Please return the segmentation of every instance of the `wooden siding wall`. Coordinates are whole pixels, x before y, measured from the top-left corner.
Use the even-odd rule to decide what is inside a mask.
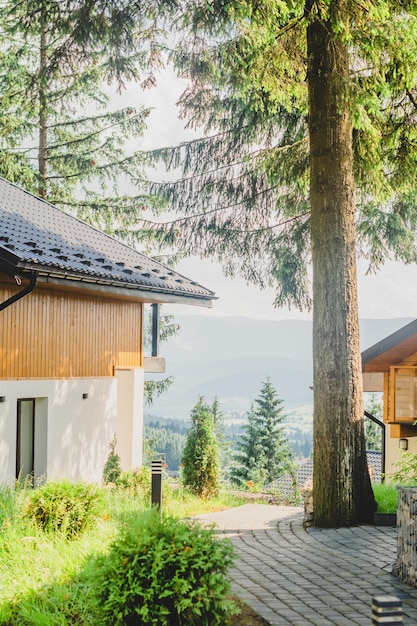
[[[115,366],[134,366],[139,367],[143,366],[142,343],[142,303],[74,293],[38,287],[35,291],[0,312],[0,349],[1,353],[0,378],[59,378],[93,376],[113,376]],[[16,292],[16,287],[0,283],[0,302],[4,301]]]
[[[394,384],[393,372],[390,370],[384,374],[384,421],[391,423],[395,423],[395,419]],[[417,366],[417,353],[413,353],[413,354],[402,360],[397,363],[392,363],[391,366],[410,366],[414,367]]]

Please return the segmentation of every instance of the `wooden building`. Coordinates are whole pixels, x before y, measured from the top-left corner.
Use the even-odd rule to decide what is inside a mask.
[[[385,433],[385,470],[389,479],[389,473],[395,470],[394,465],[400,458],[402,450],[406,449],[417,453],[417,428],[415,424],[417,420],[417,321],[416,319],[371,347],[362,352],[362,362],[364,391],[373,392],[383,392],[383,398]]]
[[[164,303],[176,303],[211,306],[214,294],[209,290],[5,180],[0,180],[0,482],[9,482],[17,477],[31,474],[36,478],[100,481],[110,443],[115,435],[123,469],[130,469],[141,464],[142,450],[144,371],[163,371],[163,360],[153,351],[153,357],[144,357],[144,305]]]

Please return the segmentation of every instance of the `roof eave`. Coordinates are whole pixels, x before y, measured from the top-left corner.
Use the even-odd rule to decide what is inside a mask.
[[[36,273],[39,283],[50,284],[74,288],[78,290],[127,297],[145,302],[186,304],[211,308],[213,300],[217,299],[213,292],[208,291],[200,294],[186,291],[186,290],[160,286],[142,285],[136,283],[98,276],[71,272],[58,267],[46,266],[39,263],[30,263],[22,261],[13,253],[0,255],[0,270],[11,276],[15,274],[23,277],[28,277]]]
[[[362,360],[362,370],[365,371],[365,366],[374,359],[381,356],[381,355],[402,343],[417,333],[417,318],[411,322],[362,352],[361,354]]]
[[[187,304],[211,308],[213,299],[217,299],[214,295],[210,296],[182,293],[155,288],[143,287],[129,283],[107,282],[88,277],[64,276],[66,277],[43,273],[38,270],[38,284],[48,284],[63,287],[70,287],[82,291],[87,291],[115,296],[126,297],[146,302],[163,303],[172,303]]]

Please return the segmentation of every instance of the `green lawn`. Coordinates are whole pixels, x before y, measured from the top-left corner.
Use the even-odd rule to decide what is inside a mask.
[[[150,493],[149,484],[125,488],[99,488],[99,507],[95,512],[93,523],[87,525],[84,531],[69,539],[59,530],[44,530],[29,516],[30,512],[37,520],[51,504],[55,515],[59,510],[59,501],[45,502],[41,499],[36,508],[28,506],[28,500],[34,492],[31,488],[0,488],[0,626],[78,626],[97,625],[97,607],[91,594],[88,579],[91,574],[91,564],[97,556],[107,554],[126,519],[133,514],[138,515],[150,508]],[[164,480],[163,489],[163,514],[173,518],[183,519],[200,513],[219,510],[241,504],[245,501],[224,490],[216,499],[204,500],[194,497],[178,486],[172,487]],[[373,485],[379,512],[396,513],[396,485],[387,483]],[[80,502],[80,516],[86,502]],[[75,516],[73,523],[77,524],[79,519]]]
[[[374,496],[378,506],[377,511],[384,513],[396,513],[397,503],[397,492],[396,485],[391,483],[374,483],[373,486]]]
[[[0,490],[0,626],[40,626],[97,625],[96,608],[89,594],[87,575],[89,564],[96,555],[105,554],[116,537],[123,521],[132,513],[138,514],[150,508],[150,492],[148,487],[140,489],[126,489],[100,488],[100,509],[93,523],[86,530],[69,541],[61,532],[45,532],[32,520],[27,518],[28,499],[34,490],[23,488],[4,488]],[[181,488],[173,489],[164,484],[163,497],[163,509],[165,514],[171,517],[184,518],[198,513],[223,509],[238,505],[243,502],[226,491],[214,500],[204,501],[185,493]],[[43,511],[41,502],[38,513]]]

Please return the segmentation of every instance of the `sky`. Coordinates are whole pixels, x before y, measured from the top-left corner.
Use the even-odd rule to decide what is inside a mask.
[[[215,292],[218,297],[211,309],[173,305],[169,308],[164,304],[164,314],[188,314],[213,315],[222,317],[239,316],[261,319],[283,320],[288,319],[310,319],[312,315],[307,312],[301,313],[294,309],[273,308],[274,294],[273,289],[262,291],[254,286],[247,286],[243,280],[232,280],[224,277],[219,267],[209,262],[203,262],[198,259],[187,259],[179,269],[182,273]],[[405,266],[399,263],[389,262],[376,274],[366,276],[366,265],[362,262],[358,263],[358,298],[360,318],[373,319],[408,318],[417,317],[417,266]]]
[[[311,314],[293,309],[274,308],[274,290],[263,290],[246,284],[243,279],[229,279],[224,277],[219,266],[211,262],[194,258],[183,261],[176,269],[181,273],[215,292],[218,298],[211,309],[192,306],[164,305],[164,313],[171,314],[215,315],[220,317],[241,316],[250,318],[279,320],[288,319],[311,319]],[[366,275],[367,263],[360,259],[358,263],[358,289],[359,317],[373,319],[405,318],[417,317],[417,265],[406,266],[397,262],[388,261],[376,274]],[[197,136],[194,132],[184,129],[184,122],[178,119],[175,104],[185,86],[184,82],[178,80],[171,71],[165,70],[159,75],[157,88],[144,92],[136,85],[129,85],[116,101],[118,106],[135,106],[144,105],[153,107],[141,148],[145,150],[177,144]]]

